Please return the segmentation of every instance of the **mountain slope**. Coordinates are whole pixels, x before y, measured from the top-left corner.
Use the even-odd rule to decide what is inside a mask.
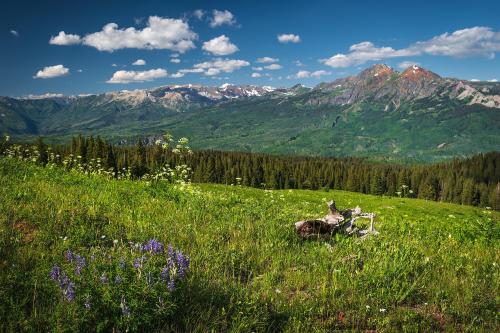
[[[21,138],[27,138],[34,135],[43,135],[61,139],[80,133],[100,135],[116,140],[132,142],[137,136],[155,136],[167,131],[190,138],[194,147],[281,153],[347,156],[383,156],[387,158],[432,160],[468,155],[482,151],[498,150],[500,143],[500,83],[474,82],[445,78],[418,66],[412,66],[400,73],[385,65],[377,64],[356,75],[321,84],[311,89],[298,85],[288,89],[276,89],[269,87],[223,85],[219,87],[192,85],[166,86],[149,90],[125,91],[79,97],[28,99],[0,98],[0,130]]]

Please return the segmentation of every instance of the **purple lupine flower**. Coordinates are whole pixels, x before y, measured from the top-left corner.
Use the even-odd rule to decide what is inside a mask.
[[[175,252],[173,247],[170,243],[168,246],[167,255],[168,253],[168,258],[172,259],[173,261],[175,258]]]
[[[60,267],[58,265],[54,265],[51,271],[50,275],[52,280],[57,281],[58,281],[60,277],[61,271]]]
[[[133,267],[137,269],[141,268],[142,266],[142,258],[137,258],[135,259],[134,260]]]
[[[76,264],[75,269],[75,273],[76,275],[80,275],[81,274],[81,270],[86,266],[86,261],[85,257],[81,256],[77,254],[76,256],[75,254],[75,260]]]
[[[120,284],[122,281],[122,279],[120,275],[117,275],[115,278],[115,282],[116,284]]]
[[[62,275],[57,282],[58,282],[60,288],[63,289],[67,286],[70,281],[66,274],[63,273]]]
[[[130,316],[130,310],[127,304],[126,305],[126,301],[125,297],[122,296],[121,300],[120,307],[122,311],[122,315],[126,316]]]
[[[173,290],[174,292],[175,286],[175,282],[173,277],[171,277],[168,282],[167,285],[168,290],[172,292]]]
[[[161,253],[164,251],[164,247],[163,243],[160,242],[155,239],[151,239],[143,246],[142,247],[142,251],[145,251],[150,252],[154,255],[155,254]]]
[[[166,282],[169,280],[169,268],[167,267],[163,267],[160,274],[161,279]]]
[[[101,277],[100,275],[100,281],[103,285],[104,284],[108,283],[108,279],[105,273],[102,273]]]
[[[72,302],[74,300],[75,296],[75,287],[74,283],[70,280],[67,281],[69,281],[67,284],[65,289],[63,293],[66,298],[69,302]]]
[[[65,257],[68,262],[72,262],[74,260],[74,256],[72,251],[71,250],[67,250],[65,254]]]
[[[176,257],[177,266],[179,278],[183,279],[185,277],[185,273],[189,266],[189,261],[187,257],[181,252],[183,251],[178,251]]]

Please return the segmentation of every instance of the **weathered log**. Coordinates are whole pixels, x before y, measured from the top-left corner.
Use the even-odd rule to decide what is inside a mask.
[[[334,201],[333,200],[327,203],[329,213],[324,218],[300,221],[295,223],[295,227],[297,232],[301,237],[306,239],[313,238],[326,239],[339,232],[348,235],[354,235],[363,239],[373,234],[379,234],[374,228],[374,213],[363,213],[360,207],[358,206],[352,209],[348,209],[343,211],[338,210]],[[370,218],[370,227],[367,229],[360,230],[355,223],[360,218]]]

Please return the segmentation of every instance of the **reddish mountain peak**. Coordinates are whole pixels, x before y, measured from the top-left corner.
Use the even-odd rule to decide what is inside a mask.
[[[366,78],[373,77],[386,76],[391,74],[395,71],[389,66],[385,64],[376,64],[361,72],[358,76]]]
[[[412,80],[433,79],[439,78],[440,77],[436,74],[430,71],[416,65],[409,66],[406,70],[401,73],[401,77],[404,78]]]

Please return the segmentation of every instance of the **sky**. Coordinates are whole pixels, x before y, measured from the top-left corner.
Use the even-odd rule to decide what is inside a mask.
[[[266,85],[284,88],[299,83],[309,86],[354,74],[375,63],[384,63],[398,70],[416,64],[443,76],[471,80],[500,80],[500,1],[357,1],[258,1],[165,1],[77,1],[7,1],[2,4],[0,15],[0,95],[13,97],[48,94],[76,95],[149,88],[170,84],[196,83],[216,86],[224,83]]]

